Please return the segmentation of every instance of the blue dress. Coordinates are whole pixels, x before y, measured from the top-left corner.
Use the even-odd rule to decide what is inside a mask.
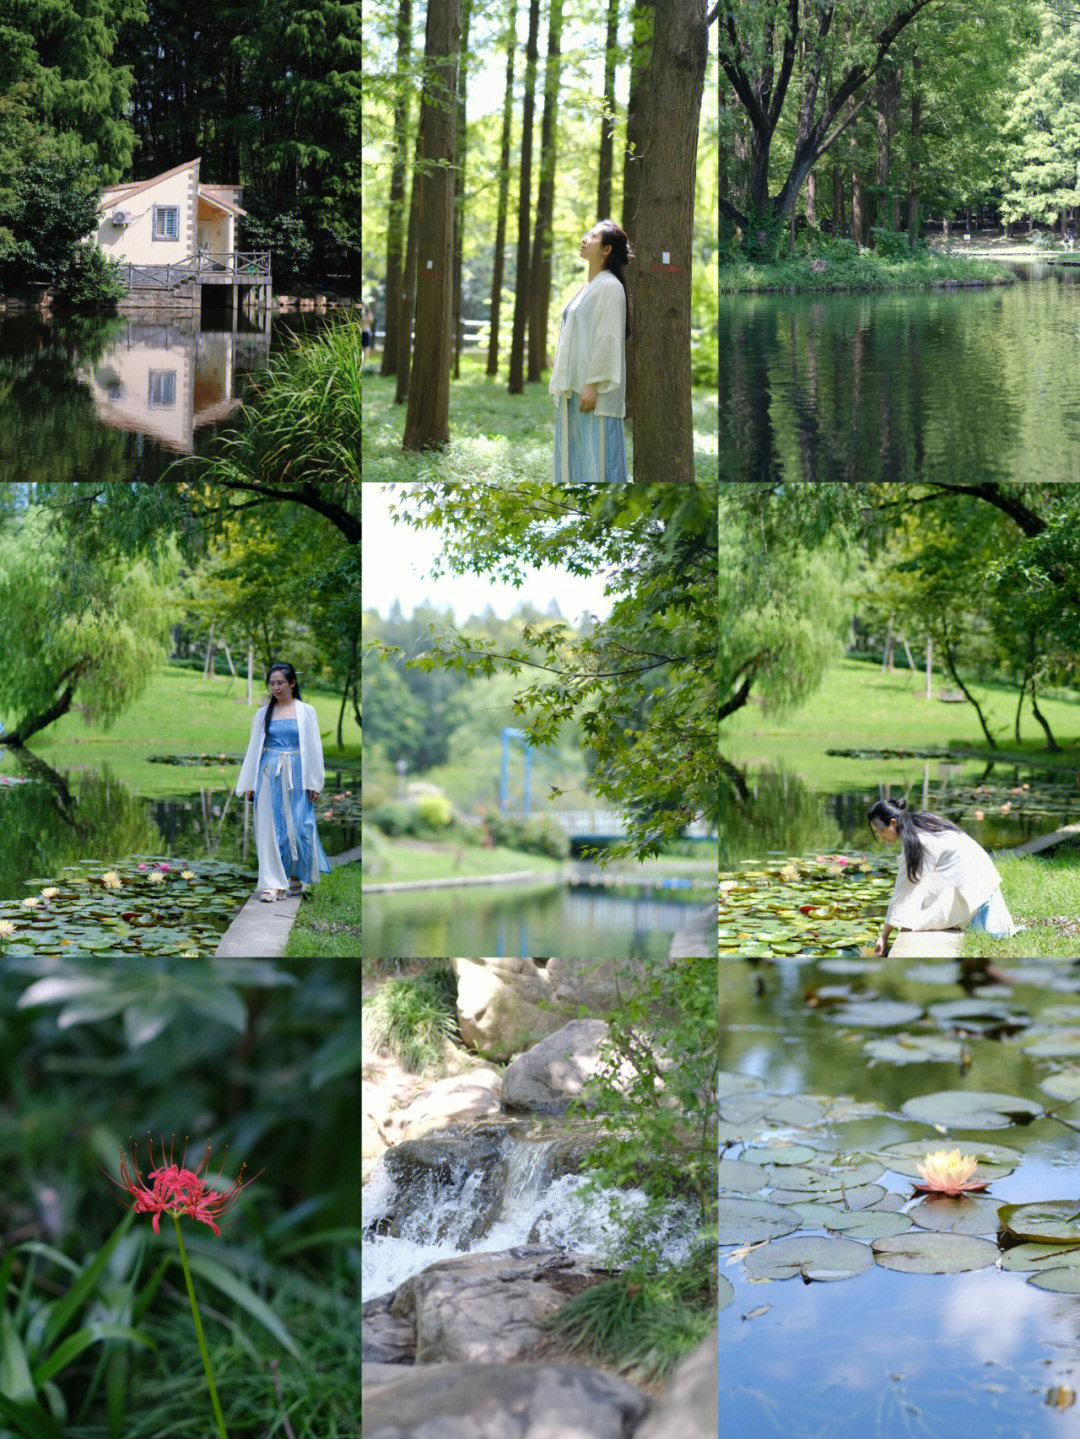
[[[329,873],[330,867],[318,836],[313,803],[303,787],[298,723],[295,719],[271,720],[260,760],[256,786],[255,821],[259,866],[258,888],[263,889],[285,889],[290,878],[295,877],[306,883],[317,883],[320,873]]]

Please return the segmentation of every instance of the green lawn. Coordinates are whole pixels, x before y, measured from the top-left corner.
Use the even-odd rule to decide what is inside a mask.
[[[541,384],[526,385],[523,395],[509,395],[505,373],[489,378],[483,373],[484,357],[472,354],[462,356],[461,379],[450,383],[450,445],[442,452],[406,453],[400,448],[406,407],[394,405],[395,376],[380,377],[374,364],[364,372],[363,451],[365,482],[406,482],[411,480],[464,481],[515,479],[547,480],[552,472],[554,433],[554,407],[547,389],[549,374],[545,371]],[[695,469],[699,480],[718,477],[718,401],[715,389],[701,387],[694,390]],[[632,422],[626,426],[627,469],[632,474]]]
[[[373,882],[382,883],[466,875],[482,875],[527,871],[537,873],[560,873],[564,862],[547,856],[523,852],[504,847],[484,848],[478,846],[429,843],[419,848],[409,841],[384,839],[378,850],[380,861],[377,867],[369,866],[369,879]]]
[[[99,726],[87,727],[79,713],[71,712],[30,738],[28,748],[57,770],[69,773],[111,764],[115,774],[142,796],[161,797],[212,787],[232,788],[239,773],[239,759],[233,758],[209,768],[147,763],[148,755],[178,753],[244,755],[254,711],[263,701],[266,689],[261,671],[255,676],[252,707],[246,704],[246,677],[205,680],[194,670],[161,664],[152,676],[145,691],[106,732]],[[361,748],[359,727],[347,706],[343,729],[344,748],[335,746],[340,697],[306,686],[300,676],[301,697],[318,711],[327,772],[339,761],[359,776]],[[0,716],[10,731],[18,716],[4,712]]]
[[[359,863],[352,862],[336,866],[304,895],[285,950],[286,957],[336,957],[359,958],[361,953],[361,869]]]
[[[962,938],[961,956],[1021,960],[1035,957],[1046,958],[1080,957],[1080,849],[1070,849],[1062,845],[1050,854],[1026,855],[995,854],[995,862],[1002,878],[1002,893],[1015,922],[1024,926],[1023,932],[1008,939],[995,939],[987,935],[965,932]]]
[[[1045,736],[1025,703],[1019,744],[1014,740],[1013,723],[1017,700],[1016,687],[965,682],[982,707],[999,748],[990,750],[971,704],[942,702],[936,697],[953,683],[937,673],[933,678],[933,699],[925,700],[925,674],[904,669],[884,674],[878,665],[845,658],[828,672],[823,683],[801,707],[783,714],[770,714],[752,703],[726,719],[721,726],[720,745],[724,758],[737,765],[767,763],[800,775],[820,786],[843,788],[873,782],[901,782],[922,771],[922,760],[889,757],[876,762],[827,756],[829,748],[914,748],[932,746],[961,748],[975,759],[1007,761],[1022,756],[1075,771],[1080,765],[1080,699],[1039,699],[1063,753],[1047,754]]]

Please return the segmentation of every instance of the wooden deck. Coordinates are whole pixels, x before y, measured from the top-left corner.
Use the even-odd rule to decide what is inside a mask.
[[[162,265],[122,265],[121,275],[130,290],[175,291],[197,285],[224,285],[251,286],[266,291],[267,301],[272,280],[272,262],[270,252],[201,252],[183,260]]]

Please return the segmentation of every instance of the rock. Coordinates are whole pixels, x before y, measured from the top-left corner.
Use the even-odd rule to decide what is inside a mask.
[[[370,1364],[402,1365],[412,1363],[416,1347],[415,1319],[411,1316],[398,1316],[390,1313],[390,1305],[393,1295],[389,1294],[362,1303],[361,1363],[365,1368]]]
[[[634,1431],[634,1439],[714,1439],[718,1431],[718,1335],[714,1332],[677,1365],[666,1387],[640,1428]]]
[[[395,1115],[397,1129],[405,1140],[416,1139],[451,1124],[457,1124],[498,1114],[501,1107],[502,1076],[495,1070],[485,1067],[442,1079],[424,1089],[409,1106]]]
[[[600,1068],[600,1047],[608,1032],[607,1022],[596,1019],[579,1020],[569,1022],[518,1057],[507,1068],[503,1076],[502,1098],[506,1109],[551,1114],[563,1112],[573,1099],[580,1097],[587,1082]]]
[[[810,265],[810,272],[814,274],[822,274],[827,272],[828,268],[828,262],[823,259],[814,259]]]
[[[501,1364],[450,1363],[403,1370],[379,1364],[364,1367],[363,1405],[365,1439],[627,1439],[650,1406],[647,1396],[622,1379],[583,1366],[548,1363]]]
[[[496,1058],[508,1058],[529,1042],[554,1031],[584,1008],[591,1016],[600,1018],[610,1014],[618,998],[645,969],[640,961],[568,959],[481,958],[453,960],[458,984],[457,1008],[463,1042]]]
[[[445,1219],[432,1237],[437,1241],[452,1233],[457,1214],[466,1206],[465,1190],[468,1185],[467,1209],[473,1218],[461,1240],[473,1242],[488,1232],[500,1208],[503,1188],[503,1131],[495,1129],[490,1132],[474,1132],[466,1135],[442,1134],[409,1141],[386,1151],[383,1162],[395,1187],[391,1209],[381,1220],[385,1233],[398,1238],[407,1237],[413,1229],[412,1218],[418,1211],[434,1214],[438,1205]]]
[[[507,1364],[540,1357],[550,1342],[540,1322],[561,1307],[569,1297],[608,1276],[612,1271],[586,1256],[542,1245],[527,1245],[495,1253],[466,1254],[438,1261],[397,1287],[386,1310],[399,1320],[414,1320],[416,1336],[415,1363],[438,1364],[461,1361]]]

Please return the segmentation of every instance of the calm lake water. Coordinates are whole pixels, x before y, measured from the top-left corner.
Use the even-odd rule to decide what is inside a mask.
[[[250,376],[265,367],[267,356],[285,346],[291,334],[326,323],[314,315],[273,316],[269,333],[241,313],[234,331],[229,318],[205,310],[199,321],[182,315],[155,317],[154,324],[121,317],[43,318],[36,313],[0,315],[0,480],[149,481],[159,479],[180,456],[205,452],[214,433],[235,423],[235,414]]]
[[[994,288],[857,294],[720,296],[720,473],[723,478],[751,481],[808,481],[1080,480],[1080,269],[1038,264],[1016,267],[1019,283]]]
[[[952,1433],[991,1439],[1080,1435],[1080,1294],[1045,1291],[1028,1283],[1029,1273],[1004,1271],[1009,1241],[1000,1236],[997,1205],[1080,1198],[1077,1105],[1053,1097],[1054,1075],[1077,1066],[1080,977],[1073,962],[1038,961],[1017,967],[1010,985],[961,986],[958,964],[720,961],[721,1069],[761,1089],[720,1099],[721,1150],[725,1159],[777,1157],[760,1189],[766,1196],[809,1159],[776,1146],[805,1145],[829,1157],[873,1154],[889,1171],[884,1146],[903,1144],[977,1152],[990,1143],[1016,1150],[1011,1172],[992,1181],[987,1199],[914,1201],[910,1180],[894,1172],[879,1177],[877,1195],[851,1193],[845,1224],[862,1208],[917,1224],[900,1237],[903,1242],[937,1228],[983,1237],[982,1267],[955,1273],[898,1273],[876,1264],[838,1283],[791,1279],[752,1282],[737,1231],[722,1232],[718,1267],[735,1291],[718,1324],[723,1431],[753,1439],[883,1439]],[[935,1127],[900,1110],[912,1098],[949,1090],[995,1092],[1055,1109],[1066,1123],[1047,1117],[993,1128]],[[904,1044],[949,1038],[957,1056],[950,1062],[927,1062]],[[786,1112],[765,1096],[801,1096],[832,1106],[821,1123],[800,1100]],[[807,1203],[803,1234],[825,1232]],[[728,1215],[754,1190],[749,1179]],[[738,1186],[750,1168],[728,1169]]]
[[[520,956],[554,955],[574,958],[633,957],[666,957],[672,936],[689,918],[696,906],[650,897],[639,899],[556,884],[544,886],[488,886],[364,896],[363,957]],[[708,900],[707,892],[697,891],[697,907]]]
[[[139,795],[113,768],[107,766],[62,774],[63,787],[40,780],[13,784],[0,782],[0,901],[21,899],[36,891],[24,883],[31,878],[55,876],[62,867],[90,857],[110,864],[132,854],[148,854],[194,862],[204,857],[241,864],[250,870],[253,885],[258,868],[249,808],[223,785],[199,787],[197,781],[187,793],[180,782],[174,797],[154,798]],[[338,854],[360,843],[359,823],[319,820],[319,835],[327,855]],[[22,773],[10,755],[0,750],[0,781]],[[354,777],[328,772],[327,785],[339,790]]]

